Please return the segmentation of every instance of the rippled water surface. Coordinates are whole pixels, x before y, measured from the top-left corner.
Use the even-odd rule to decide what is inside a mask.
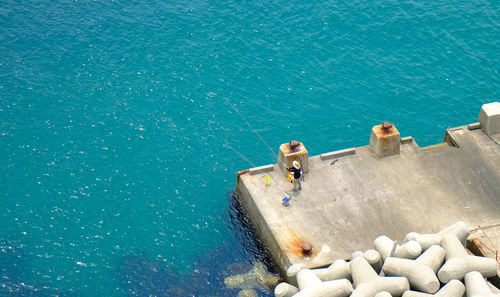
[[[476,122],[482,104],[500,99],[500,7],[496,1],[279,1],[80,1],[18,1],[0,1],[0,197],[2,204],[0,215],[0,295],[39,296],[235,296],[239,290],[225,288],[223,277],[251,270],[253,262],[266,260],[251,236],[245,234],[238,210],[226,192],[235,187],[236,171],[275,162],[275,156],[241,118],[240,113],[273,149],[293,138],[304,142],[312,155],[369,143],[370,128],[384,120],[394,122],[403,136],[413,136],[421,146],[441,142],[446,128]],[[260,296],[272,296],[265,288],[259,290]]]

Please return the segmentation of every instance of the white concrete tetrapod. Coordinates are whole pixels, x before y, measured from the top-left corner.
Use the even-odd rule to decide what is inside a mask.
[[[337,260],[331,265],[326,268],[311,269],[312,272],[322,281],[334,280],[339,279],[345,278],[351,280],[349,265],[346,261],[340,259]]]
[[[374,269],[377,273],[381,270],[383,264],[382,259],[382,258],[379,252],[373,249],[370,249],[364,252],[358,251],[352,253],[351,259],[354,259],[358,257],[364,257],[367,261]]]
[[[332,280],[323,282],[309,269],[302,269],[297,275],[297,280],[299,287],[299,292],[292,296],[297,297],[321,297],[325,296],[338,297],[344,297],[349,295],[353,290],[352,284],[346,279]]]
[[[498,288],[491,283],[492,282],[487,281],[488,286],[493,293],[500,294],[500,287]]]
[[[386,291],[381,291],[383,292],[380,292],[374,295],[376,296],[373,297],[392,297],[392,295],[390,293]]]
[[[299,292],[298,288],[289,284],[285,282],[281,282],[275,287],[274,292],[275,296],[278,297],[290,297]]]
[[[464,295],[465,291],[465,286],[459,280],[453,279],[440,289],[437,293],[433,294],[429,294],[420,292],[412,291],[407,291],[401,296],[404,297],[426,297],[430,296],[445,297],[461,297]]]
[[[305,268],[300,264],[293,264],[287,269],[286,273],[288,277],[295,277],[298,272]]]
[[[297,285],[297,281],[296,276],[298,273],[300,271],[305,268],[300,264],[294,264],[290,266],[286,271],[287,278],[290,283],[294,285]]]
[[[476,271],[470,271],[465,276],[465,281],[467,297],[500,297],[500,294],[496,294],[491,291],[487,283],[482,274]]]
[[[403,258],[414,259],[420,255],[422,251],[422,249],[419,243],[415,241],[409,241],[401,245],[397,245],[395,252],[395,257],[399,258]],[[390,256],[392,250],[395,242],[388,237],[383,235],[376,238],[374,242],[375,249],[379,252],[383,260]]]
[[[470,234],[468,225],[461,221],[459,221],[433,234],[421,234],[413,232],[408,233],[405,238],[405,243],[411,240],[419,242],[423,250],[425,250],[433,245],[440,245],[443,236],[448,235],[455,235],[464,246],[468,237]]]
[[[463,245],[455,235],[447,235],[443,237],[441,244],[446,251],[446,262],[441,268],[438,273],[438,278],[442,283],[446,283],[452,279],[463,279],[466,274],[471,271],[477,271],[483,275],[483,277],[491,277],[497,275],[497,263],[495,259],[476,256],[468,255]]]
[[[352,293],[353,289],[352,284],[346,279],[340,279],[338,280],[334,280],[322,282],[319,286],[315,287],[309,287],[305,289],[300,291],[292,297],[347,297]]]
[[[317,286],[323,282],[309,269],[302,269],[302,270],[298,272],[296,276],[299,290],[303,290],[308,287],[313,287]]]
[[[437,271],[443,262],[446,254],[444,249],[437,245],[433,245],[422,254],[418,258],[414,260],[390,257],[387,258],[382,269],[385,275],[400,276],[406,277],[410,284],[411,288],[427,293],[434,293],[438,291],[440,287],[440,283],[436,275]]]
[[[359,257],[350,261],[350,269],[355,289],[350,297],[362,297],[373,296],[380,292],[386,291],[394,296],[401,296],[405,290],[409,290],[409,283],[407,279],[403,277],[380,277],[370,265],[364,257]]]

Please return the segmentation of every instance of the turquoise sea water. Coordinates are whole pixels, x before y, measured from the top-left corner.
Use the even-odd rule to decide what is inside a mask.
[[[476,122],[481,104],[500,100],[500,7],[496,1],[357,1],[134,1],[24,1],[4,0],[0,2],[0,220],[0,296],[236,296],[238,291],[224,288],[223,277],[250,269],[252,263],[263,258],[236,218],[240,216],[226,196],[227,191],[234,188],[237,170],[275,162],[275,156],[229,105],[235,106],[277,152],[279,145],[294,138],[305,143],[311,155],[368,144],[371,127],[385,120],[395,123],[403,136],[413,136],[421,146],[441,142],[446,128]],[[260,296],[271,296],[270,292],[262,288]],[[250,160],[246,161],[228,145]]]

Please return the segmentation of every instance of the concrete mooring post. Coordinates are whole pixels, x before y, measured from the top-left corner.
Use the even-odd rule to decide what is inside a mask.
[[[400,153],[400,146],[401,142],[400,138],[400,134],[396,127],[388,122],[384,122],[383,124],[373,127],[371,132],[370,145],[371,148],[375,153],[378,159],[379,158],[395,155]]]
[[[484,104],[481,109],[479,119],[480,124],[482,129],[487,135],[491,135],[495,134],[500,133],[500,102],[494,102],[492,103]]]
[[[293,140],[288,143],[282,144],[279,149],[278,164],[283,173],[286,175],[289,173],[286,167],[291,168],[293,161],[298,161],[301,165],[301,169],[304,173],[308,172],[308,152],[303,143]]]

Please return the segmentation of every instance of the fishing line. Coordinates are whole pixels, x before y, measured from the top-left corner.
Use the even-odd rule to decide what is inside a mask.
[[[251,165],[255,168],[257,168],[257,166],[247,158],[244,155],[228,144],[227,143],[222,145],[230,149],[240,156],[241,158],[245,160]],[[276,184],[280,189],[280,190],[291,197],[293,197],[289,192],[282,187],[278,181],[273,175],[269,174],[275,182]],[[263,174],[263,176],[267,175],[267,171],[266,173],[263,168],[258,171]]]
[[[277,160],[278,158],[278,157],[275,152],[274,152],[270,146],[263,138],[258,132],[250,123],[250,122],[246,120],[246,119],[239,111],[234,105],[230,104],[229,100],[226,99],[225,101],[227,105],[229,105],[240,117],[250,128],[261,140],[267,147],[276,158]]]
[[[257,166],[242,154],[238,151],[228,144],[223,144],[223,146],[227,147],[234,151],[236,153],[242,158],[245,160],[251,165],[255,168],[257,167]]]
[[[271,153],[275,156],[276,160],[280,160],[279,159],[278,155],[274,152],[270,146],[258,132],[251,124],[235,106],[230,103],[228,99],[227,98],[224,102],[232,108],[234,112],[238,114],[238,115],[248,126],[260,139],[266,146]],[[254,167],[258,167],[242,154],[238,151],[228,144],[227,143],[223,145],[232,150]],[[273,176],[273,178],[277,185],[283,192],[291,197],[293,197],[289,192],[284,189],[283,188],[275,179]],[[281,164],[287,168],[287,166],[284,162],[280,162]],[[304,181],[304,175],[301,176],[302,181]],[[262,170],[258,170],[262,173],[265,174]],[[300,160],[302,160],[302,156],[300,156]]]
[[[269,145],[258,132],[243,115],[235,106],[230,103],[228,99],[226,99],[225,102],[228,105],[237,113],[240,117],[250,128],[260,139],[267,147],[275,157],[277,161],[279,158]],[[283,162],[280,162],[284,167],[288,168],[287,164]],[[302,155],[300,158],[300,159],[302,163]],[[302,179],[303,181],[303,176]]]

